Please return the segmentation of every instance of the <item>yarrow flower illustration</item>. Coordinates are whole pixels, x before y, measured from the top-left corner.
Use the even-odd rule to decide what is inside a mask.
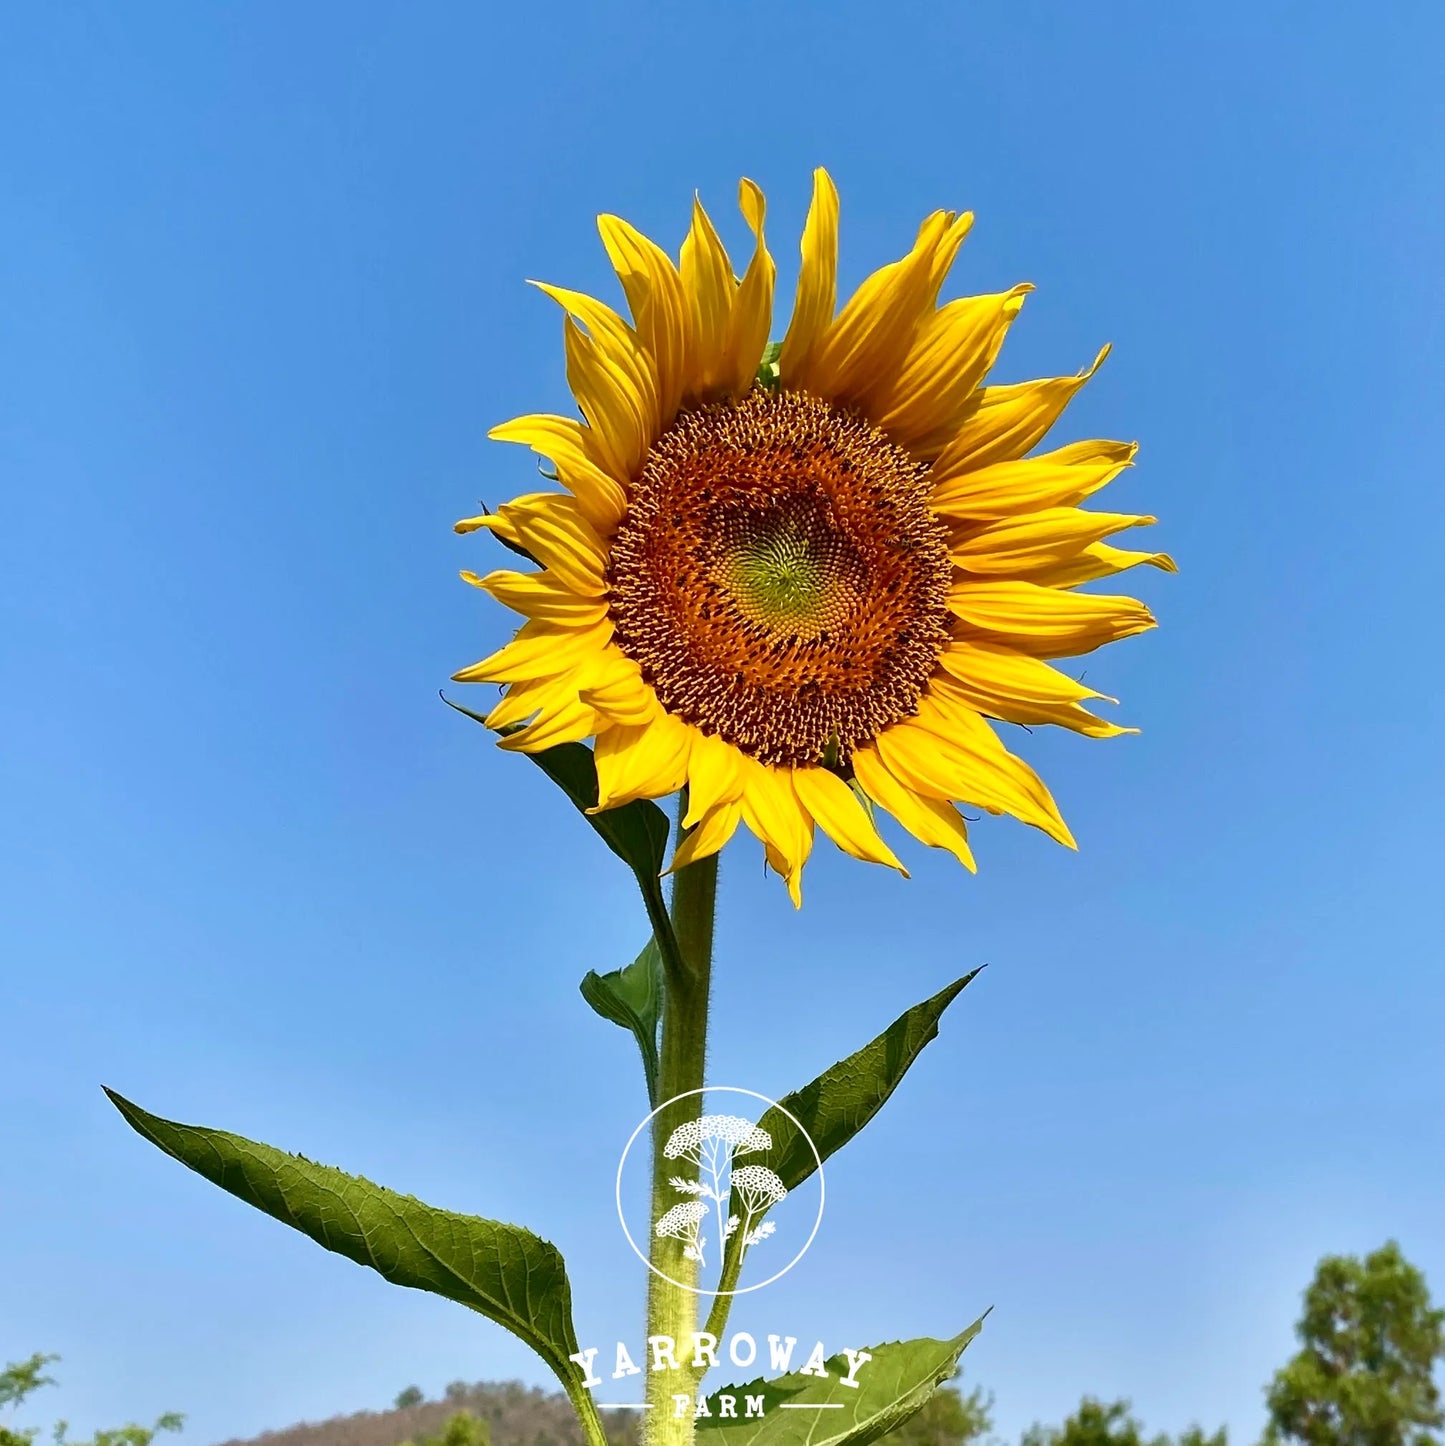
[[[673,1238],[684,1242],[684,1257],[705,1264],[704,1257],[705,1238],[700,1233],[701,1224],[709,1212],[708,1206],[700,1201],[685,1201],[671,1207],[659,1218],[655,1227],[655,1234],[661,1238]]]
[[[1014,816],[1072,847],[1073,839],[1043,781],[1003,744],[989,721],[1058,725],[1097,739],[1129,732],[1083,706],[1104,696],[1050,665],[1155,625],[1140,601],[1073,589],[1143,563],[1173,571],[1167,554],[1118,549],[1105,539],[1154,518],[1079,507],[1133,462],[1134,444],[1091,439],[1030,456],[1108,351],[1080,374],[998,386],[984,383],[1031,286],[939,303],[940,289],[974,218],[940,210],[926,218],[908,255],[872,274],[835,315],[839,197],[826,171],[816,171],[794,311],[781,345],[769,345],[775,267],[764,242],[764,196],[745,179],[739,201],[755,246],[741,281],[700,202],[678,264],[617,216],[598,219],[633,320],[578,292],[542,285],[563,308],[567,377],[585,420],[535,413],[491,431],[549,458],[564,492],[533,493],[457,524],[458,532],[486,528],[541,566],[463,577],[528,619],[511,643],[454,677],[504,685],[505,695],[486,717],[506,749],[530,751],[594,737],[599,810],[688,788],[687,828],[671,868],[713,855],[745,823],[797,901],[816,825],[855,858],[904,868],[875,828],[874,805],[974,869],[959,802]]]
[[[727,1146],[734,1156],[771,1147],[771,1135],[743,1117],[718,1114],[712,1114],[687,1122],[674,1129],[664,1147],[664,1157],[669,1159],[688,1158],[700,1164],[701,1152],[708,1147],[720,1144]]]

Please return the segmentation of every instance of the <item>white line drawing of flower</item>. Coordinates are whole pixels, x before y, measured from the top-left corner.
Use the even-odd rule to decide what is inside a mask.
[[[774,1171],[760,1164],[750,1164],[732,1171],[730,1181],[731,1192],[741,1203],[745,1212],[741,1227],[744,1233],[744,1245],[751,1246],[773,1234],[775,1227],[771,1220],[754,1229],[752,1223],[756,1215],[782,1200],[789,1193],[782,1180]],[[738,1227],[738,1218],[735,1213],[728,1218],[727,1233],[729,1237]]]
[[[700,1200],[685,1201],[673,1206],[656,1222],[655,1230],[656,1236],[678,1239],[684,1243],[684,1258],[697,1261],[700,1265],[705,1264],[704,1251],[706,1240],[700,1233],[701,1224],[709,1212],[709,1207]]]
[[[684,1256],[703,1265],[705,1240],[700,1234],[700,1224],[710,1211],[705,1201],[716,1203],[719,1220],[724,1222],[723,1241],[729,1240],[740,1227],[744,1232],[744,1246],[752,1246],[771,1235],[775,1228],[770,1221],[754,1229],[752,1223],[755,1216],[786,1196],[787,1190],[776,1173],[762,1165],[753,1164],[733,1169],[735,1157],[771,1148],[771,1135],[742,1115],[706,1114],[675,1127],[663,1148],[664,1159],[688,1161],[699,1169],[698,1180],[673,1175],[668,1182],[676,1192],[695,1198],[670,1208],[657,1224],[656,1231],[685,1241]],[[743,1219],[728,1209],[735,1192],[744,1207]]]

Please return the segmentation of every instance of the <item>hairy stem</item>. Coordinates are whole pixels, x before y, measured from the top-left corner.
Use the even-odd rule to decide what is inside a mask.
[[[687,866],[674,877],[671,906],[672,923],[682,967],[665,978],[658,1088],[658,1099],[664,1103],[653,1121],[652,1224],[647,1319],[648,1337],[668,1336],[674,1343],[677,1370],[653,1370],[652,1344],[648,1343],[646,1437],[649,1446],[691,1446],[695,1433],[691,1409],[677,1416],[673,1395],[693,1392],[699,1375],[692,1368],[693,1334],[697,1328],[698,1296],[694,1292],[698,1276],[698,1262],[684,1258],[684,1242],[655,1234],[656,1221],[680,1198],[669,1184],[671,1175],[697,1180],[699,1167],[687,1159],[666,1160],[662,1150],[673,1129],[702,1112],[703,1096],[676,1097],[703,1089],[717,878],[716,855]],[[720,1249],[725,1221],[715,1221],[715,1239]],[[710,1217],[703,1228],[711,1233],[714,1223]]]

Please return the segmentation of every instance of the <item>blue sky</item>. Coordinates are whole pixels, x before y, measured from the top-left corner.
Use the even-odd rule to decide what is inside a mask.
[[[494,555],[451,520],[531,485],[525,454],[485,441],[488,425],[524,410],[565,410],[558,317],[528,275],[613,296],[592,217],[614,210],[675,247],[696,187],[738,244],[737,177],[762,184],[786,301],[812,166],[827,163],[841,186],[845,281],[901,252],[929,208],[976,210],[954,291],[1037,283],[998,369],[1005,380],[1071,371],[1116,343],[1060,435],[1139,437],[1143,451],[1109,505],[1153,513],[1182,573],[1138,579],[1163,626],[1087,662],[1137,739],[1024,738],[1081,840],[1077,856],[1001,819],[976,829],[979,876],[913,847],[911,883],[819,848],[799,915],[745,843],[724,859],[712,1079],[780,1095],[962,971],[989,961],[896,1098],[830,1168],[828,1216],[809,1257],[736,1319],[842,1344],[954,1331],[994,1304],[967,1373],[996,1391],[1000,1432],[1063,1416],[1084,1392],[1129,1396],[1152,1428],[1223,1422],[1250,1441],[1315,1258],[1398,1239],[1445,1293],[1445,1083],[1439,931],[1441,454],[1441,14],[1437,7],[843,4],[12,6],[0,24],[3,555],[4,1011],[0,1090],[0,1360],[46,1348],[66,1358],[48,1406],[83,1429],[181,1409],[198,1444],[385,1403],[405,1384],[542,1374],[508,1335],[447,1303],[393,1289],[192,1177],[130,1134],[99,1093],[105,1082],[160,1113],[238,1130],[454,1207],[532,1225],[567,1253],[586,1341],[633,1330],[642,1281],[610,1214],[613,1166],[643,1107],[630,1040],[586,1011],[575,981],[632,957],[645,931],[629,882],[539,774],[437,701],[446,677],[505,638],[506,616],[455,579]]]

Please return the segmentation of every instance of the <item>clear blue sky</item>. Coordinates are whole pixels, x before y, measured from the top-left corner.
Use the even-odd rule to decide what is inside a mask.
[[[1062,1416],[1084,1392],[1130,1395],[1151,1427],[1224,1422],[1249,1442],[1316,1256],[1398,1239],[1445,1295],[1445,1098],[1439,920],[1442,367],[1442,13],[1435,5],[839,4],[19,6],[0,20],[0,473],[3,477],[3,1021],[0,1025],[0,1360],[47,1348],[66,1358],[50,1406],[83,1428],[182,1409],[193,1445],[385,1403],[405,1384],[542,1374],[524,1349],[480,1317],[383,1283],[209,1187],[138,1140],[102,1099],[102,1081],[161,1113],[239,1130],[449,1205],[532,1225],[567,1252],[585,1340],[634,1330],[642,1281],[611,1216],[611,1169],[642,1108],[631,1041],[587,1012],[575,981],[630,958],[645,933],[628,881],[540,776],[437,701],[446,676],[502,640],[507,617],[455,579],[493,554],[450,522],[532,484],[525,454],[485,441],[487,426],[523,410],[565,410],[558,315],[525,276],[613,294],[592,217],[612,209],[675,246],[696,186],[737,241],[737,176],[763,184],[787,299],[812,166],[828,164],[843,191],[845,280],[897,255],[928,208],[976,210],[954,288],[1038,284],[999,368],[1005,380],[1074,370],[1110,339],[1116,350],[1062,435],[1139,437],[1143,453],[1111,505],[1156,513],[1181,575],[1138,579],[1163,625],[1088,662],[1140,738],[1023,740],[1081,840],[1077,856],[1006,820],[978,826],[979,876],[911,847],[911,883],[819,848],[800,915],[746,843],[725,856],[713,1079],[778,1094],[802,1082],[968,966],[990,962],[895,1100],[831,1168],[825,1226],[807,1260],[738,1317],[837,1344],[952,1331],[995,1305],[968,1372],[995,1390],[1000,1431]]]

